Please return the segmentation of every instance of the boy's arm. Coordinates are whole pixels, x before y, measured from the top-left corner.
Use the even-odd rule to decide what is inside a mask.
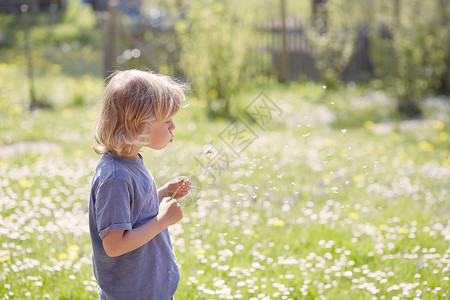
[[[162,231],[169,226],[178,222],[183,216],[180,204],[174,199],[166,198],[161,201],[161,203],[158,215],[142,226],[130,230],[110,231],[103,237],[103,246],[108,256],[112,257],[116,257],[132,251],[142,246],[151,240]]]

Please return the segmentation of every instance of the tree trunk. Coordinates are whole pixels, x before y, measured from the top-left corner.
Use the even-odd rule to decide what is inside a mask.
[[[280,62],[280,66],[278,80],[281,83],[285,83],[287,79],[287,61],[286,28],[286,0],[281,0],[280,3],[281,23],[282,21],[281,28],[281,41]]]
[[[450,51],[447,49],[446,54],[444,58],[444,63],[446,67],[446,69],[443,73],[441,77],[441,84],[440,88],[441,92],[446,94],[450,93]],[[449,20],[448,11],[448,4],[449,0],[439,0],[440,9],[441,13],[441,22],[443,26],[448,26],[448,18]],[[447,39],[447,48],[449,47],[450,47],[450,30],[448,30],[447,33],[448,34]]]
[[[402,96],[404,97],[399,98],[397,102],[397,108],[399,113],[406,116],[406,117],[411,118],[419,117],[422,115],[422,111],[418,103],[412,97],[406,96]]]

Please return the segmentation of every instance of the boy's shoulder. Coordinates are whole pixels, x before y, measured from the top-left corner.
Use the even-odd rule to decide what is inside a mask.
[[[101,182],[104,182],[114,180],[120,180],[124,181],[129,182],[131,181],[133,177],[132,166],[127,165],[126,161],[120,160],[115,156],[108,153],[102,155],[101,159],[97,167],[95,177],[99,178]]]

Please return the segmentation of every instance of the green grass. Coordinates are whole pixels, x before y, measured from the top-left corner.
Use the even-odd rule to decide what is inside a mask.
[[[395,121],[394,103],[379,92],[359,87],[330,92],[316,84],[292,84],[286,87],[253,88],[242,94],[235,106],[236,116],[247,124],[258,137],[238,156],[219,138],[231,123],[227,120],[211,121],[204,116],[205,101],[194,99],[176,117],[175,142],[162,151],[145,150],[142,155],[159,186],[176,176],[188,173],[194,166],[204,144],[212,143],[228,157],[228,165],[211,164],[210,174],[199,168],[194,179],[198,197],[182,199],[184,219],[170,229],[182,277],[176,295],[177,299],[371,299],[419,298],[424,299],[448,299],[450,269],[448,180],[450,173],[448,129],[450,125],[448,103],[427,106],[425,119],[412,123]],[[26,113],[27,93],[16,87],[11,74],[22,74],[20,68],[2,65],[0,78],[3,88],[0,92],[0,147],[23,141],[52,141],[48,151],[33,148],[6,156],[0,152],[0,295],[6,299],[46,298],[55,299],[96,299],[96,284],[92,272],[87,210],[91,177],[99,158],[91,149],[93,142],[91,130],[97,111],[96,100],[101,95],[102,82],[99,78],[85,79],[85,106],[74,106],[72,102],[78,80],[71,82],[64,73],[44,74],[40,80],[42,91],[53,91],[58,84],[68,87],[57,97],[48,96],[55,109]],[[262,90],[281,108],[282,114],[268,120],[262,129],[248,120],[243,110]]]

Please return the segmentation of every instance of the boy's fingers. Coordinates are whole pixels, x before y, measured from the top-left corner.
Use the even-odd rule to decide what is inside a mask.
[[[170,197],[166,197],[162,199],[164,200],[162,201],[165,201],[167,203],[173,200],[177,201],[175,200],[177,199],[173,199]]]

